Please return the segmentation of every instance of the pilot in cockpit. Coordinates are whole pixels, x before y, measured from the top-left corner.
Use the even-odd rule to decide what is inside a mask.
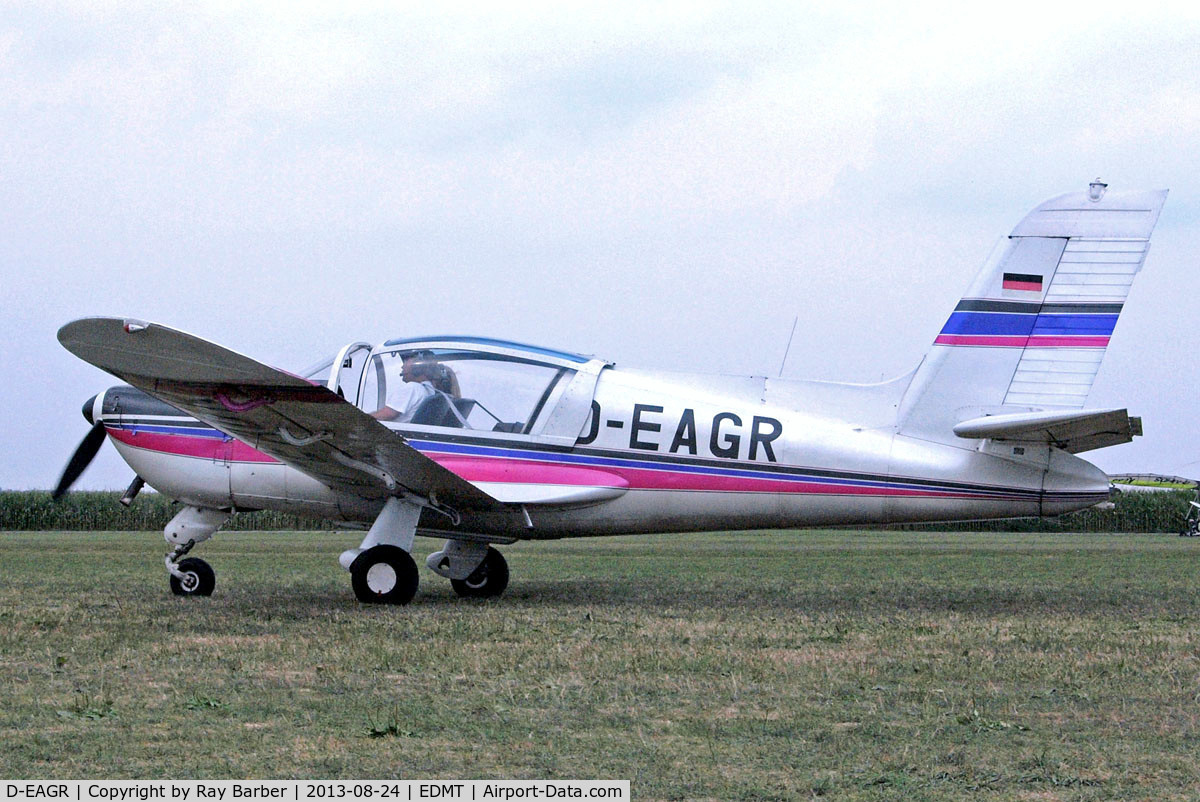
[[[454,398],[460,397],[459,383],[453,370],[440,362],[431,351],[414,351],[403,354],[401,376],[404,383],[393,398],[389,393],[388,403],[371,414],[377,419],[408,422],[424,401],[439,392]]]
[[[431,355],[427,358],[411,360],[413,379],[408,379],[410,362],[406,359],[404,373],[406,382],[413,381],[429,382],[435,390],[442,392],[453,398],[462,397],[457,377],[451,368]]]

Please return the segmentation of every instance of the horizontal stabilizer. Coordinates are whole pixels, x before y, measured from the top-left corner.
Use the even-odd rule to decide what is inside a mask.
[[[1047,443],[1073,454],[1132,441],[1132,437],[1141,435],[1141,419],[1129,416],[1126,409],[1109,410],[1056,411],[991,415],[966,420],[954,426],[953,432],[961,438],[1002,440]]]

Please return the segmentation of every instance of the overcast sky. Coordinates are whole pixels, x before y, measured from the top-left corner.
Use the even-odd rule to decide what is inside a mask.
[[[78,410],[85,399],[116,381],[61,349],[54,335],[61,324],[88,315],[134,316],[184,329],[281,367],[299,370],[347,342],[450,332],[487,335],[600,355],[627,366],[777,375],[794,316],[800,321],[784,376],[873,382],[915,366],[992,247],[1035,204],[1101,177],[1113,188],[1170,188],[1145,269],[1134,285],[1088,406],[1127,406],[1146,421],[1143,439],[1086,455],[1109,472],[1150,471],[1200,476],[1197,388],[1200,378],[1200,12],[1153,4],[989,5],[848,4],[854,11],[801,4],[551,4],[490,12],[472,4],[442,8],[373,4],[36,3],[0,5],[0,281],[4,340],[0,488],[50,488],[87,427]],[[108,445],[78,487],[123,489],[132,475]]]

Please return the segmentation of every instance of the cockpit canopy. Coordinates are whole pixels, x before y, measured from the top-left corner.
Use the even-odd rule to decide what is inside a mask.
[[[373,346],[361,342],[348,345],[334,358],[311,368],[304,377],[329,387],[376,418],[408,428],[458,429],[477,434],[523,435],[540,440],[573,442],[586,425],[597,378],[607,363],[594,358],[498,340],[464,337],[397,339]]]

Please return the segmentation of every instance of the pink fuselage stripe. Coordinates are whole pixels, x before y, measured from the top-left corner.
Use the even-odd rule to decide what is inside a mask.
[[[213,437],[189,435],[174,435],[151,432],[109,428],[109,435],[119,442],[136,447],[168,454],[220,461],[229,460],[235,462],[262,463],[273,463],[277,460],[237,440],[224,440]]]
[[[958,494],[946,491],[915,488],[886,487],[763,477],[727,476],[671,470],[667,465],[662,469],[648,469],[606,466],[600,470],[537,461],[486,457],[441,456],[430,454],[438,463],[470,481],[621,487],[635,489],[806,494],[873,495],[902,496],[933,496],[944,497],[975,494]]]
[[[430,458],[469,481],[664,490],[908,497],[975,498],[1006,495],[1002,489],[989,493],[860,484],[847,482],[722,475],[673,470],[666,464],[661,469],[605,466],[599,469],[543,461],[428,453]],[[222,462],[247,463],[277,463],[275,459],[238,441],[191,435],[174,435],[109,428],[109,435],[121,443],[156,452]]]

